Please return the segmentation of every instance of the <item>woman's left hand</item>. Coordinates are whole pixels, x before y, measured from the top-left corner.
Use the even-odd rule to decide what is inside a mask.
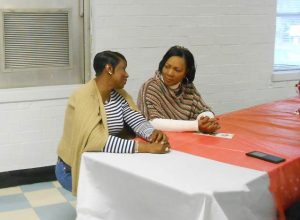
[[[149,142],[152,143],[160,143],[164,144],[168,143],[168,138],[162,131],[158,130],[155,129],[152,133],[149,139]]]
[[[206,116],[201,116],[199,120],[198,121],[198,127],[199,131],[206,133],[212,133],[221,128],[220,127],[220,126],[216,118],[210,118]]]

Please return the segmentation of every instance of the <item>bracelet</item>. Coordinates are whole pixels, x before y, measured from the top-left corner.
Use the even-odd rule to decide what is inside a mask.
[[[134,153],[138,153],[139,151],[138,152],[139,148],[139,142],[137,141],[136,140],[135,145]]]

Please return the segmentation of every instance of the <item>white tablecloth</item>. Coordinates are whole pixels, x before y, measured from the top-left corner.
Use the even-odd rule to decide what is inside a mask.
[[[84,153],[82,157],[77,202],[77,220],[186,220],[275,220],[275,208],[272,196],[268,189],[269,181],[267,173],[223,163],[172,150],[174,151],[164,155],[146,154],[120,154],[98,153]]]

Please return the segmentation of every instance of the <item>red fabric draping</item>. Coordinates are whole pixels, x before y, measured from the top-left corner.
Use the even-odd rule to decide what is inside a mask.
[[[258,170],[268,172],[270,179],[270,184],[269,189],[273,195],[279,212],[279,219],[285,219],[284,210],[300,197],[300,116],[294,113],[300,108],[300,98],[290,98],[245,109],[225,114],[219,116],[221,128],[219,132],[235,134],[232,139],[228,139],[201,135],[188,132],[181,133],[167,132],[172,149],[227,163]],[[285,158],[285,162],[279,164],[275,164],[254,158],[246,156],[245,153],[254,150],[265,152]]]

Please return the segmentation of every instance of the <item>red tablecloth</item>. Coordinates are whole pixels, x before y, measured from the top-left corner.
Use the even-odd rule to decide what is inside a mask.
[[[233,138],[229,139],[200,135],[188,132],[182,133],[166,132],[169,138],[170,143],[173,149],[212,159],[223,162],[245,167],[268,172],[270,179],[270,186],[269,188],[273,195],[279,212],[280,219],[285,219],[284,214],[284,210],[300,197],[300,116],[294,113],[300,106],[300,98],[291,98],[244,109],[219,116],[221,128],[219,132],[230,133],[234,134]],[[265,152],[285,158],[285,162],[279,164],[275,164],[246,156],[245,153],[254,150]]]

